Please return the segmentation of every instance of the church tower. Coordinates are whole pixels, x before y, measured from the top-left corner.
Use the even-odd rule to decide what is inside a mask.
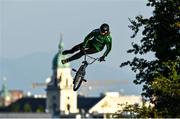
[[[48,83],[46,91],[47,91],[47,106],[48,112],[53,113],[53,114],[58,113],[61,115],[72,113],[76,113],[78,112],[77,105],[77,92],[74,92],[73,89],[73,79],[71,75],[71,70],[70,65],[69,63],[63,64],[62,65],[61,60],[66,58],[66,56],[62,55],[63,48],[64,46],[62,40],[62,35],[61,38],[59,45],[59,50],[57,54],[55,56],[53,60],[53,67],[52,65],[53,72],[50,82]]]

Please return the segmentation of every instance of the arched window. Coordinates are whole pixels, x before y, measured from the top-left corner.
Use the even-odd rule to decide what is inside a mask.
[[[66,87],[68,87],[68,79],[66,79]]]
[[[69,113],[70,111],[70,104],[67,104],[67,109]]]

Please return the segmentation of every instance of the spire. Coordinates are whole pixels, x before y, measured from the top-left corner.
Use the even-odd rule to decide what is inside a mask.
[[[5,98],[5,99],[10,97],[10,93],[9,92],[6,84],[7,78],[5,77],[3,77],[3,81],[2,85],[1,94],[0,96],[4,98]]]
[[[61,32],[60,35],[60,40],[58,48],[59,46],[59,52],[62,53],[64,47],[63,40],[63,36]]]
[[[53,68],[52,66],[53,69],[62,68],[67,68],[68,67],[69,69],[70,65],[69,63],[63,64],[61,62],[62,59],[66,59],[68,57],[62,54],[64,46],[63,41],[63,37],[61,32],[60,34],[60,41],[58,46],[59,50],[57,54],[55,56],[53,60]]]

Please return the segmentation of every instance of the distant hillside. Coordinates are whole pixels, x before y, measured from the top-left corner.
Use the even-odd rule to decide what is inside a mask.
[[[19,88],[28,91],[32,90],[31,84],[33,83],[31,82],[45,82],[46,78],[51,75],[51,64],[53,55],[44,53],[37,53],[29,55],[16,59],[2,59],[1,68],[0,70],[2,74],[1,75],[1,80],[3,76],[6,76],[7,78],[8,87],[11,88],[15,89]],[[43,87],[39,88],[37,88],[35,92],[43,91],[41,88]]]

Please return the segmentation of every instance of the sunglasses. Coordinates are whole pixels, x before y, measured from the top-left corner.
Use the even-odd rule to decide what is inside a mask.
[[[107,31],[100,31],[101,35],[106,35],[110,32]]]

